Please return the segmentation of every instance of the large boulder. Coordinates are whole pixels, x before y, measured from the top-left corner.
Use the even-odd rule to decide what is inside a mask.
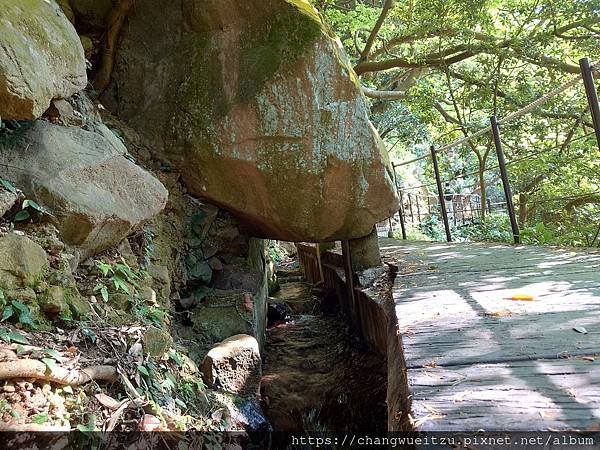
[[[243,396],[258,396],[260,389],[260,382],[262,374],[261,365],[261,360],[258,342],[254,337],[240,333],[224,340],[210,350],[202,362],[201,369],[204,381],[209,388],[222,390]]]
[[[241,0],[183,0],[183,8],[171,9],[167,15],[159,0],[147,0],[136,5],[124,30],[111,88],[104,96],[104,103],[134,127],[180,172],[190,191],[232,211],[248,225],[254,235],[292,241],[327,241],[361,237],[369,234],[374,224],[391,215],[398,208],[384,147],[368,119],[368,106],[359,89],[359,83],[338,43],[306,0],[267,0],[256,2]]]
[[[0,137],[0,177],[8,179],[25,192],[26,196],[35,200],[51,212],[64,242],[75,248],[84,259],[117,244],[125,237],[163,209],[167,199],[167,191],[155,177],[125,157],[126,149],[114,134],[105,126],[97,124],[94,131],[55,125],[42,121],[37,121],[20,126],[18,130]]]
[[[0,118],[5,119],[33,119],[41,116],[48,107],[52,98],[67,98],[86,87],[87,81],[84,51],[77,33],[58,5],[52,0],[0,0]]]

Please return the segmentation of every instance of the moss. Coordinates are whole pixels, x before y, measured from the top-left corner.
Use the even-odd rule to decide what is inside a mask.
[[[305,1],[295,0],[288,2],[296,7],[288,7],[280,13],[275,15],[271,21],[250,28],[241,39],[240,73],[244,75],[240,83],[238,98],[244,102],[261,91],[264,85],[280,68],[284,64],[293,64],[304,53],[307,46],[323,34],[322,23],[310,5],[307,6]],[[298,8],[304,13],[298,15]]]

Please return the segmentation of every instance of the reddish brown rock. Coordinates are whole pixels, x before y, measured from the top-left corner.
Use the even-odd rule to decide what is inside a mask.
[[[180,171],[190,192],[232,211],[250,227],[254,235],[291,241],[324,241],[358,238],[369,234],[374,224],[391,215],[398,208],[388,165],[388,157],[381,141],[368,119],[369,108],[360,91],[358,81],[341,47],[306,0],[266,0],[259,2],[240,0],[210,1],[184,0],[181,12],[174,10],[166,16],[158,0],[149,0],[138,4],[125,30],[113,78],[115,91],[105,94],[104,102],[144,135],[160,155]],[[119,98],[116,87],[129,93],[127,98]]]

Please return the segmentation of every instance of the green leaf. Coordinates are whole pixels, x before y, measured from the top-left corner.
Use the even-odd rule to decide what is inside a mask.
[[[95,343],[97,339],[97,335],[91,330],[86,328],[82,328],[82,334],[88,338],[93,342],[91,343]]]
[[[106,285],[102,285],[100,291],[104,302],[108,302],[109,300],[109,294],[108,289]]]
[[[21,210],[15,215],[14,220],[14,221],[18,222],[26,220],[30,218],[31,217],[30,213],[26,210]]]
[[[45,208],[41,206],[36,202],[32,200],[29,199],[25,199],[22,205],[22,209],[27,209],[25,208],[30,207],[38,212],[43,214],[47,214],[48,212]]]
[[[26,345],[29,343],[28,342],[27,338],[23,335],[17,332],[9,332],[7,336],[11,342],[19,343],[20,344]]]
[[[49,419],[49,417],[47,413],[39,413],[32,416],[31,417],[32,422],[36,424],[42,424],[46,423]]]
[[[50,358],[42,358],[42,362],[44,362],[49,370],[52,372],[59,370],[55,360]]]
[[[8,191],[14,194],[18,193],[16,188],[10,181],[0,178],[0,184]]]
[[[96,415],[94,414],[89,414],[89,420],[87,425],[79,424],[77,426],[77,430],[84,433],[91,432],[93,432],[96,428]]]
[[[2,314],[2,318],[0,320],[2,322],[13,316],[14,312],[13,307],[10,305],[9,305],[5,307]]]
[[[29,312],[21,312],[19,315],[19,323],[29,326],[30,328],[35,330],[39,328],[32,318]]]
[[[134,273],[132,269],[124,262],[120,262],[122,263],[117,263],[115,266],[117,270],[123,274],[128,281],[139,279],[138,275]]]
[[[121,290],[127,294],[129,295],[130,294],[130,290],[128,285],[127,284],[123,279],[118,276],[113,276],[111,279],[114,285],[116,290]]]
[[[94,287],[94,291],[100,291],[102,298],[104,302],[108,302],[109,298],[109,294],[107,286],[103,283],[99,283]]]
[[[36,323],[33,320],[28,306],[17,300],[12,300],[11,304],[15,309],[19,311],[19,322],[29,326],[33,329],[37,329],[38,327]]]
[[[109,273],[113,272],[112,266],[111,265],[98,260],[95,261],[97,268],[102,272],[103,276],[107,276]]]
[[[175,403],[179,405],[180,407],[185,408],[187,407],[186,403],[181,400],[177,398],[175,398]]]
[[[138,365],[137,367],[138,371],[144,375],[149,377],[150,376],[149,372],[146,367],[145,367],[142,365]]]
[[[54,359],[59,360],[63,357],[62,356],[57,350],[53,349],[44,349],[44,352],[49,356]]]
[[[62,388],[64,390],[62,391],[69,394],[73,394],[73,390],[71,386],[67,385]]]
[[[14,308],[21,312],[24,312],[29,313],[29,309],[28,306],[21,302],[17,300],[13,300],[11,303]]]

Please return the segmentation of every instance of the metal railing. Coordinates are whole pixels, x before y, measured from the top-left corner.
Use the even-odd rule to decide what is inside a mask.
[[[441,216],[447,241],[452,242],[451,223],[455,225],[471,223],[481,219],[481,214],[475,212],[469,198],[469,209],[464,206],[455,209],[455,194],[450,194],[444,191],[442,184],[452,180],[442,180],[438,160],[438,154],[491,132],[497,157],[498,165],[483,170],[498,169],[502,185],[504,200],[500,202],[486,202],[487,210],[506,211],[509,217],[513,239],[516,244],[521,243],[521,235],[514,207],[507,166],[517,161],[506,162],[503,150],[500,129],[500,124],[506,124],[522,116],[573,86],[582,79],[591,116],[597,143],[600,149],[600,109],[592,73],[600,69],[600,62],[591,66],[587,58],[582,58],[579,62],[582,78],[576,77],[501,120],[494,116],[490,117],[490,126],[441,147],[437,149],[432,144],[430,154],[393,164],[394,180],[400,201],[400,209],[396,214],[377,226],[378,234],[392,234],[396,221],[400,226],[403,239],[407,239],[406,225],[422,224],[421,218],[431,216],[433,208]],[[401,189],[397,180],[396,168],[426,159],[429,155],[431,159],[435,178],[435,183]],[[424,188],[435,186],[437,196],[412,194],[406,190]],[[480,201],[478,211],[482,210]],[[600,223],[596,235],[600,232]],[[457,200],[464,196],[459,195]],[[431,201],[436,198],[437,202]]]

